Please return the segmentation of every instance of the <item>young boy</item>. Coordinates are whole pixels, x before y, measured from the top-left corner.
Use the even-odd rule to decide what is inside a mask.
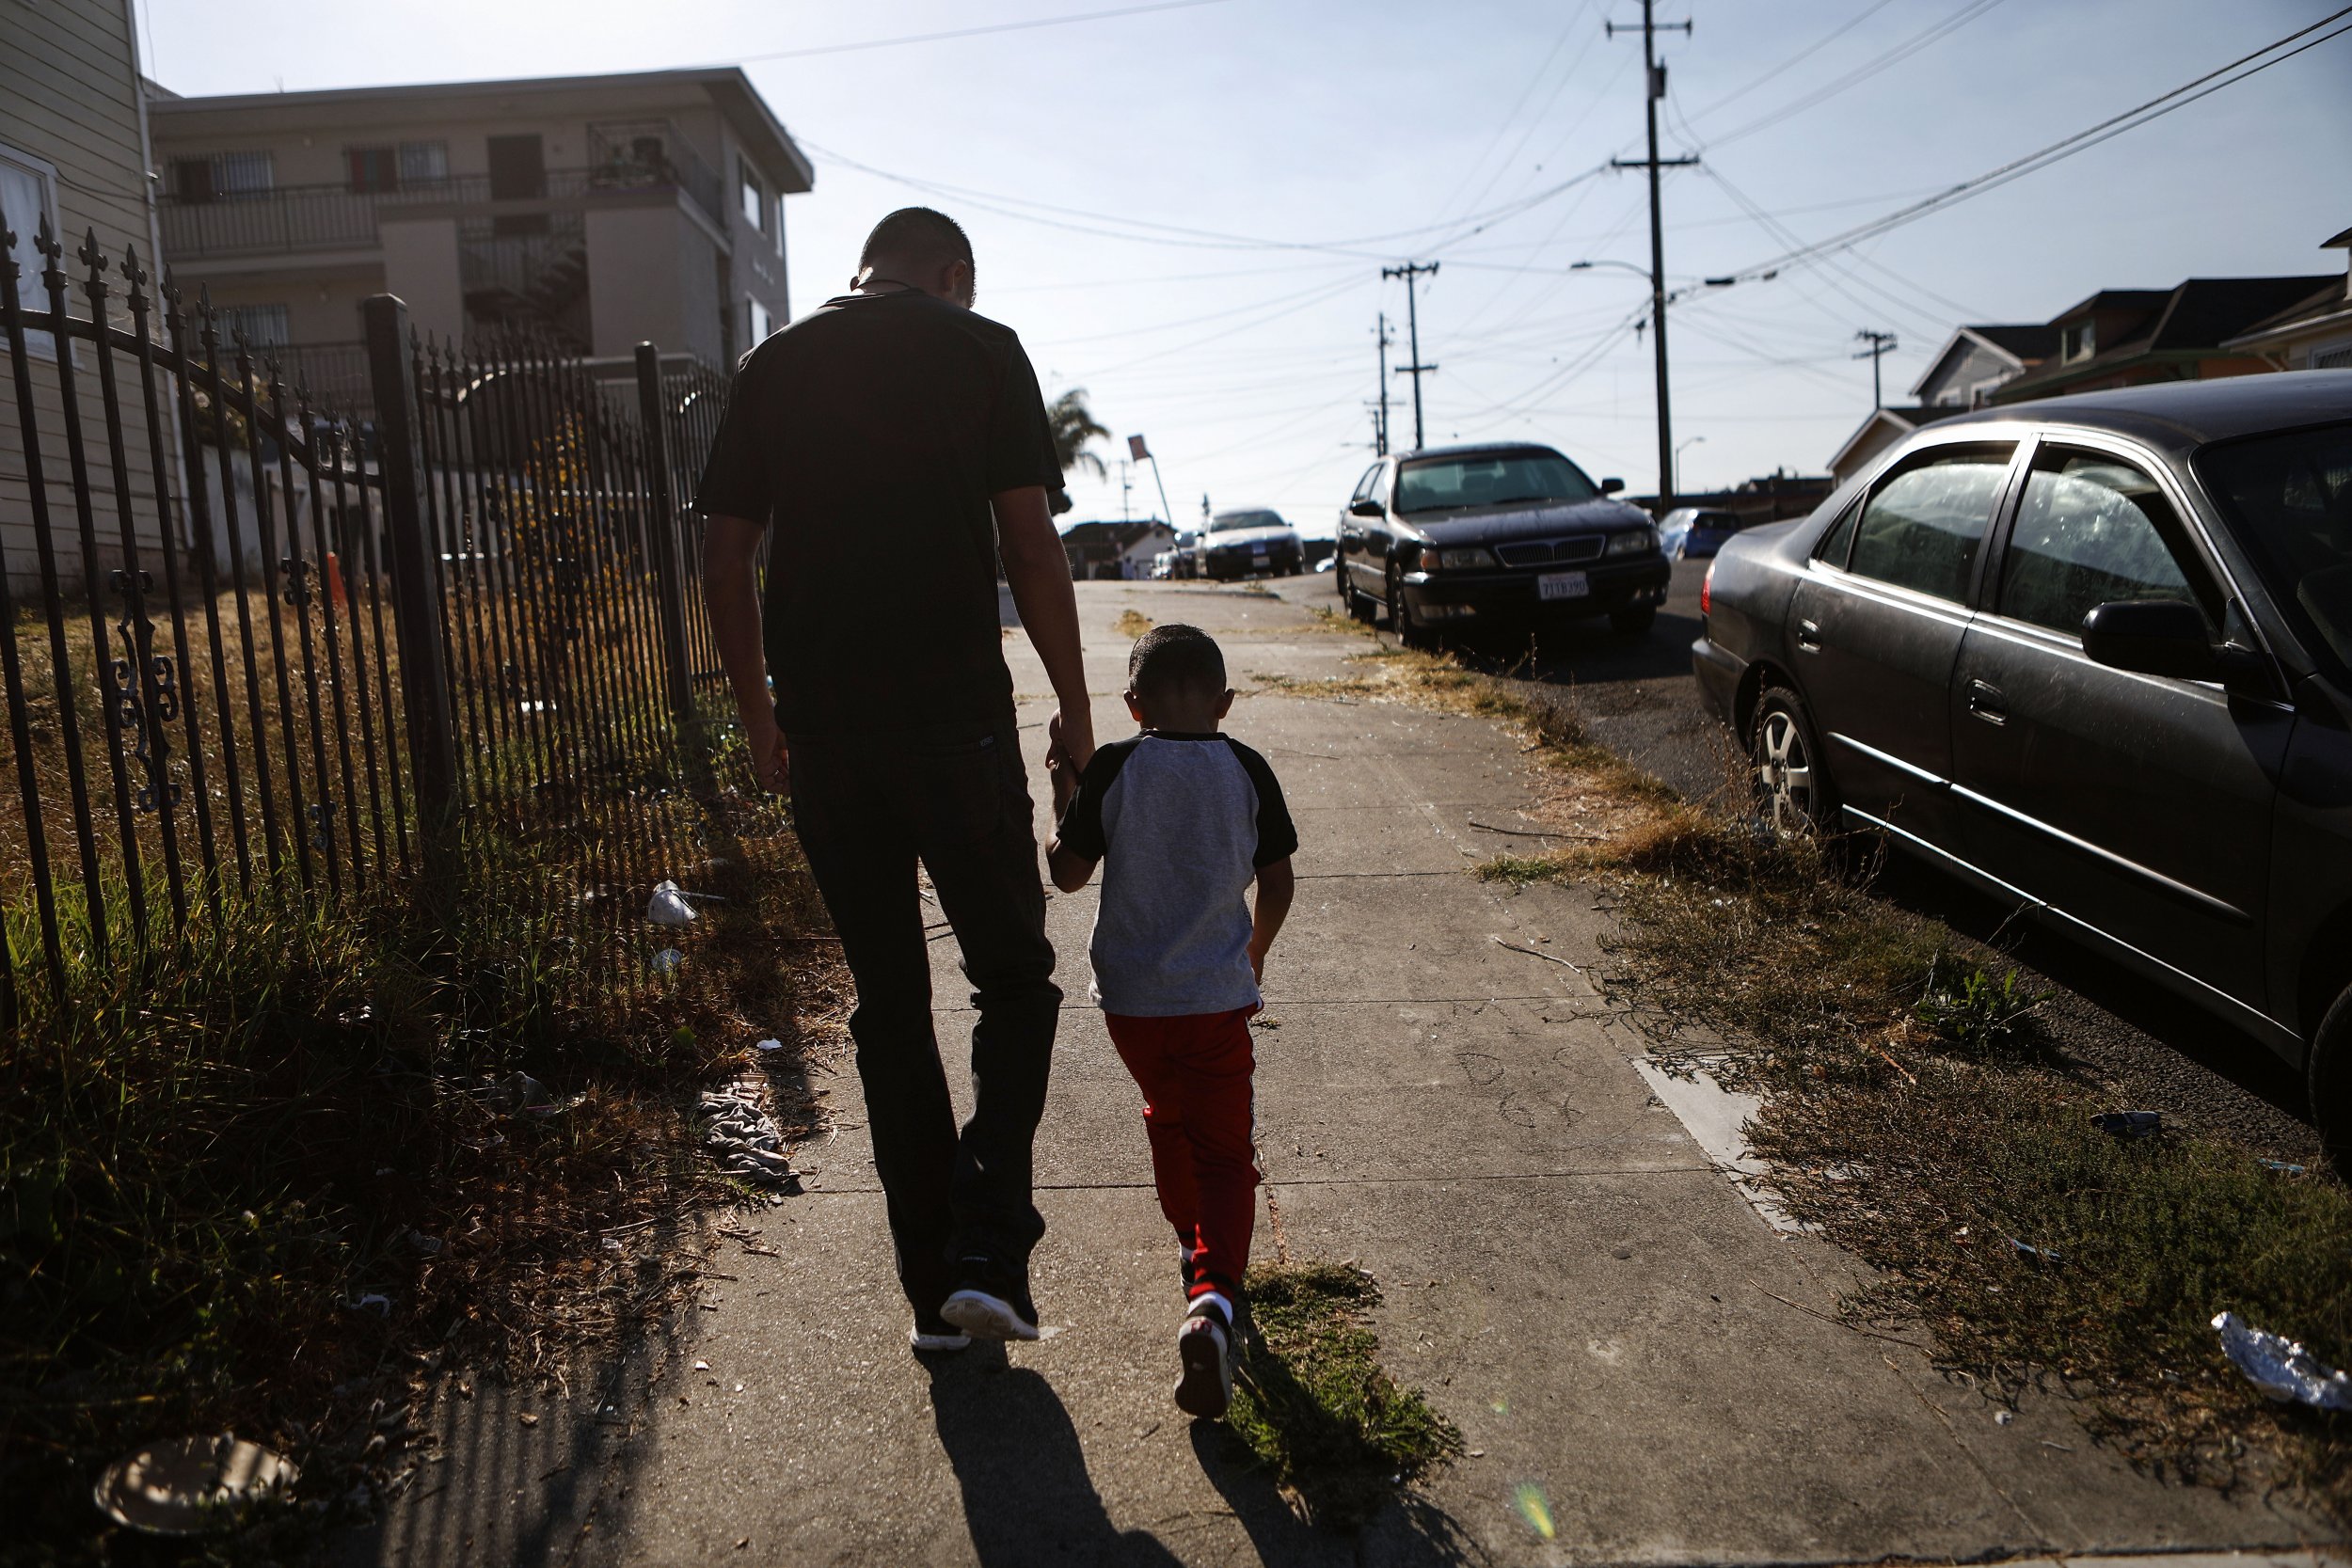
[[[1216,731],[1233,703],[1218,645],[1198,627],[1156,626],[1134,644],[1125,701],[1142,734],[1098,749],[1080,781],[1058,757],[1049,761],[1060,826],[1047,858],[1055,885],[1074,893],[1106,862],[1091,947],[1093,990],[1114,1043],[1146,1098],[1144,1115],[1161,1207],[1178,1239],[1188,1311],[1180,1331],[1176,1403],[1193,1417],[1219,1418],[1231,1402],[1233,1334],[1255,1214],[1250,1016],[1259,1009],[1263,959],[1291,905],[1296,835],[1273,772],[1260,754]],[[1256,882],[1254,917],[1244,896]]]

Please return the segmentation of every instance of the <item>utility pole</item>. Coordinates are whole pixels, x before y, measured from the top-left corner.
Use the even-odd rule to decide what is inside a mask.
[[[1874,412],[1883,406],[1881,384],[1881,358],[1899,345],[1895,332],[1865,329],[1856,332],[1855,339],[1868,345],[1851,356],[1856,359],[1868,358],[1872,362]]]
[[[1437,365],[1422,363],[1418,346],[1416,278],[1422,273],[1435,277],[1440,264],[1433,261],[1428,263],[1412,263],[1381,269],[1383,277],[1401,277],[1406,282],[1408,309],[1408,344],[1412,362],[1398,369],[1413,378],[1413,388],[1416,451],[1425,445],[1422,379],[1423,373],[1436,372]]]
[[[1664,97],[1666,74],[1655,55],[1655,32],[1678,28],[1691,36],[1692,22],[1659,24],[1654,20],[1654,0],[1642,0],[1645,78],[1646,159],[1637,161],[1612,159],[1613,167],[1642,167],[1647,170],[1651,242],[1652,334],[1655,363],[1659,467],[1658,515],[1672,507],[1674,447],[1672,439],[1666,319],[1667,296],[1664,278],[1660,169],[1696,164],[1695,156],[1663,160],[1659,157],[1657,103]],[[1621,30],[1617,23],[1605,23],[1606,35],[1613,38]]]
[[[1387,351],[1393,341],[1385,313],[1378,314],[1376,336],[1379,368],[1375,446],[1376,456],[1386,456],[1389,450],[1389,405]]]

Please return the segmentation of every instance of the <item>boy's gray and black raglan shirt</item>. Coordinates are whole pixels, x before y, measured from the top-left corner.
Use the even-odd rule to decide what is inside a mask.
[[[1258,752],[1222,735],[1146,734],[1098,748],[1060,823],[1059,841],[1066,851],[1104,864],[1092,945],[1093,1000],[1107,1012],[1146,1018],[1216,1013],[1260,1005],[1248,951],[1252,922],[1246,896],[1259,868],[1290,857],[1298,840],[1273,769]]]

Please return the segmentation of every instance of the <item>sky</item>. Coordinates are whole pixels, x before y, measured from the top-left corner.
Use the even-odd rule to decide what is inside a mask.
[[[1269,506],[1322,535],[1372,456],[1377,315],[1392,321],[1391,367],[1406,363],[1406,285],[1382,267],[1436,261],[1416,285],[1427,441],[1541,440],[1641,494],[1659,479],[1651,344],[1633,329],[1648,300],[1646,182],[1600,165],[1642,153],[1641,56],[1636,0],[1215,0],[1015,31],[776,59],[779,53],[1115,9],[1139,0],[869,0],[853,7],[732,0],[409,0],[371,8],[246,0],[232,25],[211,0],[140,0],[149,72],[184,95],[740,64],[814,163],[816,188],[787,202],[786,237],[796,313],[845,287],[866,230],[896,205],[936,204],[963,222],[977,251],[980,309],[1020,332],[1049,397],[1079,386],[1115,440],[1096,445],[1109,475],[1072,474],[1073,520],[1162,514],[1150,465],[1120,477],[1125,436],[1145,435],[1180,527],[1215,507]],[[1784,469],[1816,474],[1871,408],[1870,363],[1853,358],[1862,328],[1898,335],[1882,372],[1898,404],[1961,322],[2042,322],[2098,288],[2167,287],[2187,277],[2341,273],[2345,256],[2318,246],[2352,221],[2352,34],[2033,174],[1773,277],[1707,288],[2092,126],[2337,11],[2334,0],[1680,0],[1656,13],[1693,28],[1661,35],[1661,156],[1699,156],[1662,182],[1669,312],[1679,488],[1695,491]],[[1412,444],[1412,384],[1391,375],[1391,435]]]

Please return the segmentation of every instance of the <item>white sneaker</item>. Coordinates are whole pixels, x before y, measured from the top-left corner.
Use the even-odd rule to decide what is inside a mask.
[[[1220,1419],[1230,1408],[1232,1386],[1232,1306],[1221,1294],[1212,1291],[1194,1300],[1179,1334],[1178,1346],[1182,1372],[1174,1390],[1175,1403],[1187,1414],[1202,1419]]]
[[[971,1336],[956,1329],[954,1325],[935,1320],[928,1323],[919,1314],[908,1336],[911,1349],[917,1353],[953,1353],[968,1349],[971,1343]]]
[[[941,1315],[950,1323],[974,1338],[1000,1340],[1036,1341],[1041,1337],[1039,1325],[1031,1319],[1024,1316],[1013,1303],[973,1287],[954,1291],[942,1306]]]

